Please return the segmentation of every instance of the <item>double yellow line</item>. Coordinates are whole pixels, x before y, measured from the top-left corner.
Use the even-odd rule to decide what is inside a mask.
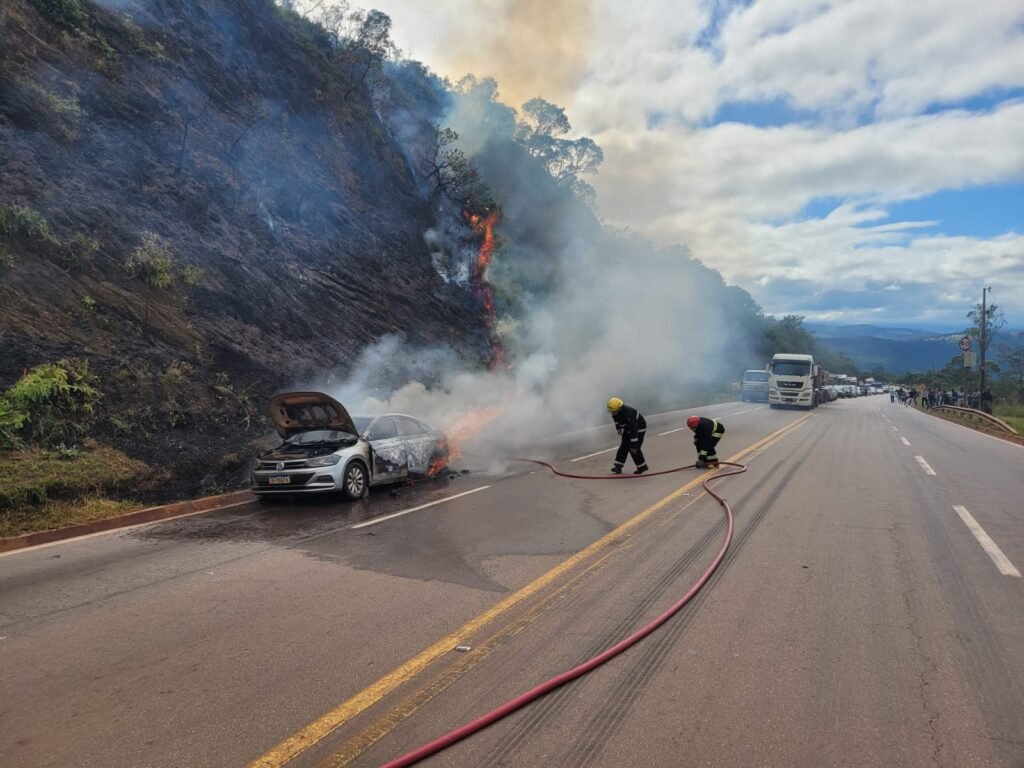
[[[700,484],[704,478],[702,474],[679,488],[582,550],[477,616],[452,633],[445,636],[417,655],[289,737],[249,764],[246,768],[280,768],[420,673],[461,641],[471,636],[516,606],[540,592],[566,573],[622,538],[653,515]],[[728,462],[737,462],[800,426],[812,414],[807,414],[730,457]]]

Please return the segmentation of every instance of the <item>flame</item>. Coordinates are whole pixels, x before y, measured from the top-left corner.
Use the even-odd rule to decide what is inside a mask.
[[[427,473],[429,477],[433,477],[440,473],[450,462],[462,456],[462,444],[477,433],[498,416],[502,409],[497,406],[470,411],[457,418],[449,427],[447,431],[447,452],[442,456],[436,457],[431,463]]]
[[[504,351],[494,332],[496,316],[493,297],[493,289],[487,278],[487,272],[493,258],[497,243],[494,230],[500,219],[498,212],[492,212],[485,216],[478,214],[467,214],[467,218],[474,231],[483,236],[472,273],[475,294],[484,306],[485,312],[485,325],[491,333],[491,358],[490,369],[493,370],[504,365]]]

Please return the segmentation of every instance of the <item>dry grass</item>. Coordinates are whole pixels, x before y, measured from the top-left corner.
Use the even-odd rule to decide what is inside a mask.
[[[144,478],[150,475],[149,467],[112,448],[97,445],[89,449],[70,451],[46,451],[35,449],[0,453],[0,536],[9,536],[27,532],[57,528],[119,514],[141,505],[127,500],[115,501],[109,497],[133,489]]]
[[[116,500],[96,496],[72,500],[49,501],[43,504],[14,510],[0,511],[0,538],[47,530],[52,530],[120,515],[142,508],[141,504],[132,501]]]

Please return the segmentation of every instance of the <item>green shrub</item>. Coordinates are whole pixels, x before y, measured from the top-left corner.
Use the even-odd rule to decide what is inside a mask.
[[[96,419],[96,409],[102,396],[98,388],[98,380],[89,370],[88,361],[72,358],[34,367],[0,397],[0,449],[12,450],[26,443],[46,448],[73,444],[88,434]]]
[[[173,428],[179,427],[185,423],[187,416],[187,409],[183,406],[181,401],[182,395],[194,370],[192,365],[184,361],[177,361],[170,364],[160,377],[165,397],[165,405],[168,424]]]
[[[99,241],[82,233],[76,233],[65,246],[61,256],[64,266],[68,269],[79,269],[89,266],[100,249]]]
[[[48,223],[43,216],[29,206],[17,205],[12,207],[0,206],[0,237],[11,239],[17,236],[24,236],[43,240],[52,244],[59,244],[59,240],[50,231]]]
[[[129,275],[143,280],[148,286],[161,290],[166,290],[174,284],[174,276],[175,258],[168,244],[156,234],[149,232],[144,232],[142,236],[142,244],[135,249],[124,262],[124,266]]]
[[[14,255],[7,250],[1,243],[0,245],[0,268],[11,268],[15,266],[16,262]]]
[[[181,270],[180,273],[181,282],[186,286],[190,288],[195,286],[198,284],[204,273],[202,268],[192,265],[188,265]]]

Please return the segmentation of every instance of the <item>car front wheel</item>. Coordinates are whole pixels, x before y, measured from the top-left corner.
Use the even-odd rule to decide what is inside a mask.
[[[343,480],[343,492],[345,497],[350,500],[356,500],[362,498],[366,491],[368,484],[368,480],[367,471],[364,465],[358,461],[354,461],[345,468]]]

